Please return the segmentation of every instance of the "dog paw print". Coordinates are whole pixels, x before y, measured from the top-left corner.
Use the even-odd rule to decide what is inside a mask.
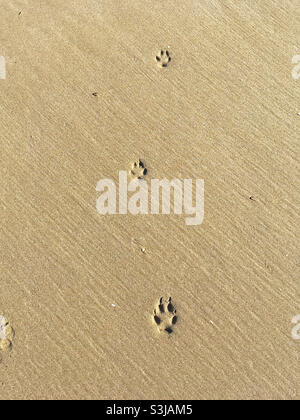
[[[15,333],[9,322],[7,322],[3,316],[0,316],[0,352],[4,352],[9,351],[12,349],[13,339],[15,335]]]
[[[157,64],[161,67],[164,68],[168,67],[171,61],[171,57],[169,51],[167,50],[161,50],[159,54],[156,57]]]
[[[143,180],[146,175],[147,175],[148,171],[146,168],[144,163],[140,160],[138,160],[132,164],[132,167],[130,172],[131,176],[140,180]]]
[[[154,310],[153,316],[153,320],[157,327],[160,332],[165,332],[168,334],[173,334],[173,329],[178,320],[178,317],[174,306],[171,297],[166,301],[161,297],[157,306]]]

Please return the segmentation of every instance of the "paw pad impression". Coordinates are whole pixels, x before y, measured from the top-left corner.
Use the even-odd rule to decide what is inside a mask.
[[[177,313],[173,303],[171,297],[166,301],[162,298],[160,298],[159,302],[156,308],[154,309],[153,318],[154,323],[156,324],[160,332],[165,332],[169,334],[173,333],[173,329],[175,324],[177,323],[178,319]]]
[[[159,54],[156,56],[156,60],[159,66],[163,68],[169,67],[168,66],[171,61],[171,58],[170,54],[168,50],[161,50]]]

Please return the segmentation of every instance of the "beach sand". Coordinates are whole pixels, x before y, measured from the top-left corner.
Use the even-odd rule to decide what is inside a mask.
[[[1,139],[0,172],[0,313],[8,324],[8,340],[0,348],[0,399],[300,399],[299,357],[299,341],[292,339],[292,319],[300,313],[299,274],[299,169],[300,81],[292,78],[292,58],[299,53],[300,22],[299,1],[167,0],[51,0],[0,0],[0,54],[6,61],[6,80],[0,80],[0,125]],[[96,209],[96,183],[105,177],[117,181],[119,171],[129,171],[140,158],[147,169],[147,179],[203,179],[205,183],[205,219],[201,226],[186,226],[184,215],[99,215]],[[161,299],[168,301],[170,296],[176,312],[177,322],[171,334],[159,330],[152,316]],[[169,52],[171,60],[156,62],[161,50]]]

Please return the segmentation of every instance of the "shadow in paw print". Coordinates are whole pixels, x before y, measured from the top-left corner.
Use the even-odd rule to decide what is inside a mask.
[[[172,301],[171,297],[166,301],[161,297],[157,306],[154,310],[153,317],[154,322],[157,326],[160,332],[165,332],[169,334],[173,334],[173,328],[176,324],[178,320],[178,317],[176,313],[176,310]]]
[[[156,56],[156,60],[159,66],[163,68],[169,67],[168,66],[172,59],[171,58],[170,54],[168,50],[161,50],[159,54]]]

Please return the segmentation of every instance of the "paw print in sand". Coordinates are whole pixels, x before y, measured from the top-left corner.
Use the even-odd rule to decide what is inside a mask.
[[[146,175],[147,175],[148,171],[146,168],[144,163],[140,160],[138,160],[132,164],[132,168],[130,172],[131,176],[137,179],[142,180],[143,180]]]
[[[171,58],[170,54],[168,50],[161,50],[159,54],[156,56],[156,60],[159,66],[163,68],[169,67],[168,66],[171,61]]]
[[[12,349],[12,345],[13,339],[15,335],[14,331],[10,324],[5,319],[3,316],[0,316],[0,352],[4,352],[9,351]]]
[[[153,318],[154,323],[156,324],[160,332],[165,332],[169,334],[173,333],[173,326],[177,323],[178,319],[177,313],[170,296],[170,298],[166,301],[161,297],[156,309],[154,309]]]

